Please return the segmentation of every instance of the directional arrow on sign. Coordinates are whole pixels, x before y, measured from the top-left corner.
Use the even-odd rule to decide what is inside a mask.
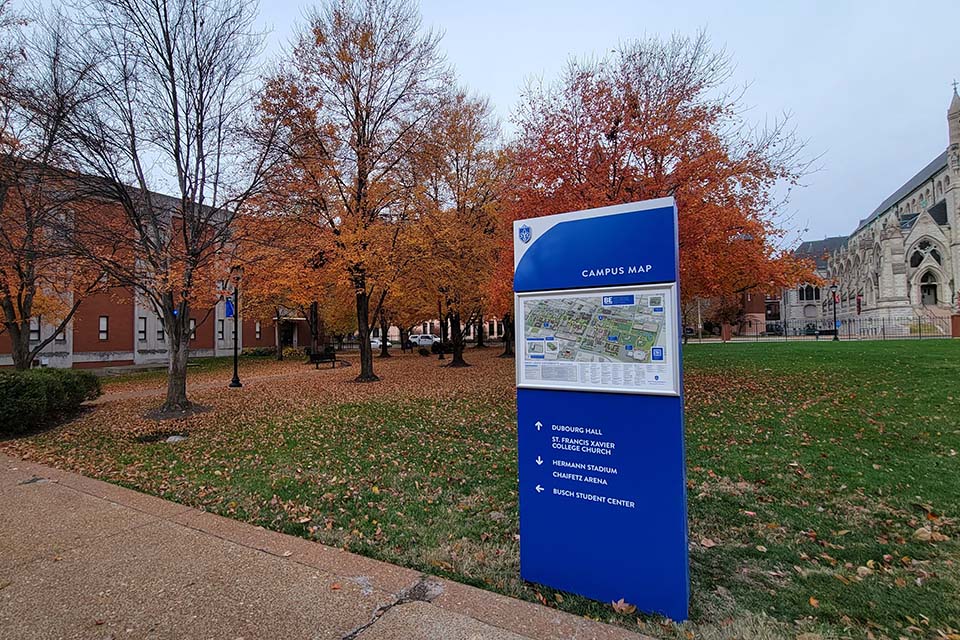
[[[540,493],[544,491],[544,489],[541,485],[537,484],[535,488],[538,493]]]
[[[538,420],[535,424],[536,427],[539,432],[542,426],[543,426],[541,422],[539,421]]]
[[[543,464],[543,461],[541,457],[539,456],[538,456],[535,461],[538,466]]]

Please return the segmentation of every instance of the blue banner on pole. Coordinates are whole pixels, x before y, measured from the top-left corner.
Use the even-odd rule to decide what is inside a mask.
[[[235,311],[233,301],[232,299],[228,297],[225,302],[225,317],[230,318],[234,317]]]
[[[644,611],[682,620],[688,617],[689,583],[678,269],[677,212],[672,198],[530,219],[515,223],[515,289],[521,578],[606,602],[622,599]]]

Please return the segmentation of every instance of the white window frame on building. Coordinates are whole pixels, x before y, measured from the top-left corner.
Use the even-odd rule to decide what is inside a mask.
[[[262,334],[261,325],[260,321],[256,321],[255,324],[255,337],[257,340],[261,339]]]
[[[218,340],[221,341],[225,340],[225,319],[221,318],[222,319],[218,319],[218,327],[217,332]]]
[[[165,330],[162,321],[158,320],[158,326],[157,330],[156,337],[159,342],[165,342]]]
[[[109,316],[101,315],[98,320],[98,339],[101,341],[107,341],[109,338]]]
[[[41,318],[38,316],[30,318],[29,327],[29,342],[39,342],[41,339]]]
[[[146,342],[147,338],[147,317],[138,317],[138,342]]]
[[[196,339],[196,320],[193,318],[189,318],[189,334],[191,340]]]

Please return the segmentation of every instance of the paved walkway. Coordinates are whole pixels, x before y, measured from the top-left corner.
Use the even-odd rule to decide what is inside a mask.
[[[266,530],[63,471],[0,455],[0,639],[107,638],[347,639],[370,640],[440,638],[447,640],[520,640],[527,638],[622,640],[642,638],[624,630],[377,561],[301,539]]]

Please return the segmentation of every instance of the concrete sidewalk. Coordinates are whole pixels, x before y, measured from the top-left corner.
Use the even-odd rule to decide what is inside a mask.
[[[0,639],[107,638],[347,639],[370,640],[432,638],[451,640],[514,640],[526,638],[637,639],[642,636],[547,608],[411,571],[301,539],[266,530],[63,471],[0,455]]]

